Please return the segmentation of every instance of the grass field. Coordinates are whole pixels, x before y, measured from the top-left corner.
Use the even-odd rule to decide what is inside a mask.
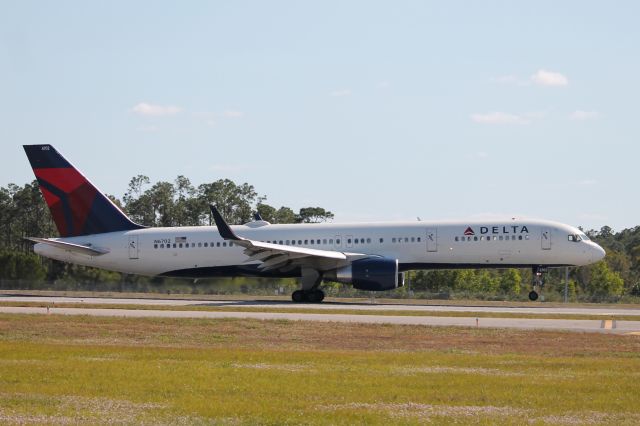
[[[535,424],[640,424],[640,337],[591,333],[537,332],[530,331],[275,321],[73,317],[50,315],[0,315],[0,424],[300,424],[422,424],[426,423]]]

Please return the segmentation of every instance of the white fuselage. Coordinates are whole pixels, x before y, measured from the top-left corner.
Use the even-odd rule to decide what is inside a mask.
[[[367,223],[357,224],[312,224],[274,225],[257,222],[231,227],[240,237],[266,242],[324,250],[373,255],[397,259],[401,270],[491,267],[505,267],[584,265],[600,260],[605,251],[576,228],[552,221],[511,219],[502,221],[444,222]],[[40,243],[35,245],[35,253],[62,261],[127,273],[153,276],[158,275],[193,277],[247,275],[261,275],[256,267],[260,261],[248,262],[243,248],[222,239],[215,226],[190,227],[151,228],[57,239],[63,241],[103,249],[107,253],[96,256],[85,255]],[[574,235],[584,236],[575,241]],[[326,271],[333,266],[324,264]]]

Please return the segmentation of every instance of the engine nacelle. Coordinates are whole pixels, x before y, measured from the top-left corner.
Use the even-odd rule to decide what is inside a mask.
[[[340,268],[335,271],[335,277],[331,277],[338,282],[352,284],[354,288],[361,290],[374,291],[382,291],[395,289],[404,285],[404,274],[398,272],[398,260],[387,258],[370,258],[353,261],[350,265]]]

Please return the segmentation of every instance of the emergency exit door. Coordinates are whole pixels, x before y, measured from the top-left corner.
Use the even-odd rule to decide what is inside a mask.
[[[551,230],[548,228],[544,228],[542,229],[541,240],[541,248],[544,250],[550,250],[551,248]]]
[[[139,237],[137,235],[133,236],[129,236],[128,240],[128,244],[129,258],[132,259],[138,259],[139,257],[139,249],[138,245],[139,241]]]
[[[427,228],[426,233],[427,252],[437,252],[437,228]]]

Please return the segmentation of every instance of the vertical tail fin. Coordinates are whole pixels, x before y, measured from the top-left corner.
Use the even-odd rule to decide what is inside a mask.
[[[133,222],[114,204],[90,182],[60,154],[50,145],[24,145],[24,149],[40,186],[40,189],[51,212],[59,233],[63,237],[68,237],[111,232],[138,229],[144,227]]]

